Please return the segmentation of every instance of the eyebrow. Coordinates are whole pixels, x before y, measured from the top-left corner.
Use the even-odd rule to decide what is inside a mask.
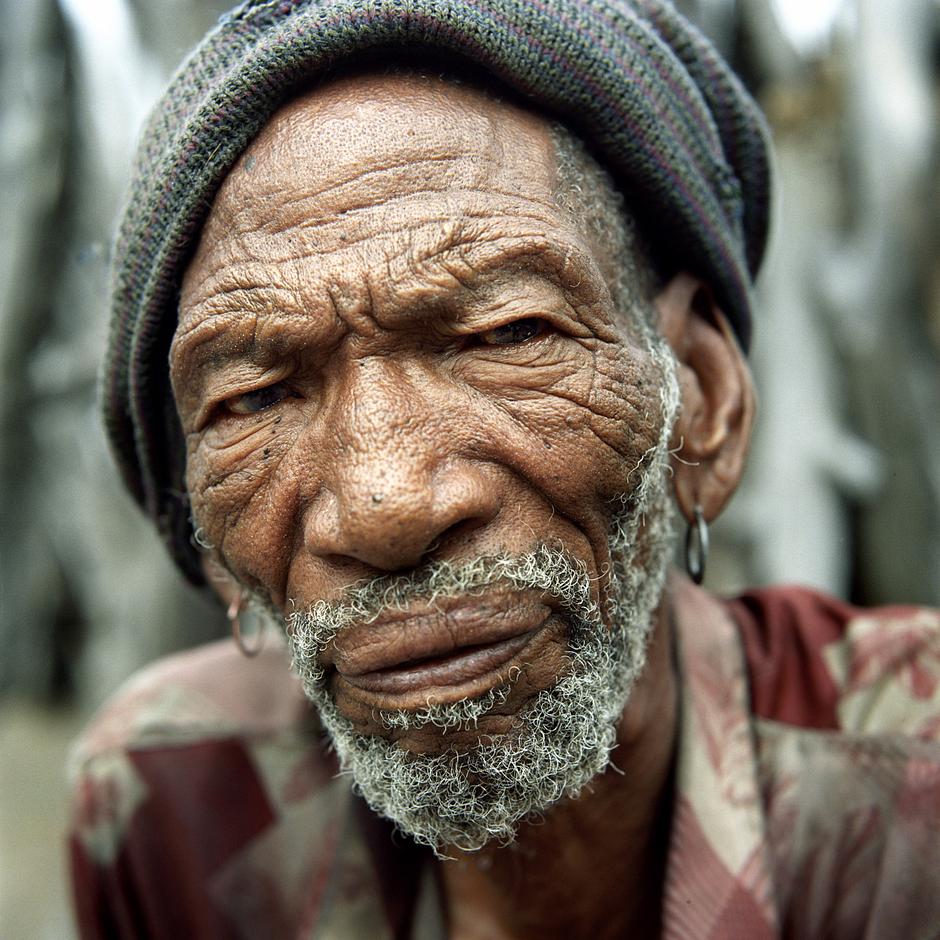
[[[428,284],[428,292],[436,292],[440,301],[444,303],[455,294],[467,292],[496,281],[503,275],[519,269],[543,278],[560,289],[575,306],[580,295],[594,295],[596,286],[595,276],[602,279],[601,273],[589,250],[576,232],[569,237],[552,241],[543,231],[491,237],[478,231],[471,238],[461,237],[462,233],[456,232],[442,242],[432,253],[418,260],[420,264],[439,266],[455,280],[452,285]],[[469,282],[457,277],[447,263],[454,254],[469,270]],[[574,284],[565,275],[578,274]],[[542,218],[531,216],[541,222]]]
[[[266,282],[246,283],[243,276],[237,282],[222,275],[211,286],[211,293],[197,305],[207,310],[194,325],[182,328],[174,337],[171,355],[179,364],[181,375],[187,380],[207,366],[236,360],[262,362],[295,351],[300,344],[296,336],[258,338],[259,323],[290,325],[291,320],[304,325],[304,345],[330,347],[348,330],[328,294],[321,304],[323,317],[318,317],[308,297],[301,303],[294,289]],[[472,293],[518,269],[536,275],[557,287],[574,308],[577,294],[585,291],[590,255],[586,248],[570,240],[552,241],[543,233],[487,238],[478,231],[470,238],[453,231],[431,252],[418,260],[418,264],[437,266],[451,277],[450,283],[431,282],[416,286],[422,296],[417,303],[428,311],[457,308],[456,297]],[[448,263],[458,251],[461,264],[467,266],[467,278],[457,276]],[[471,254],[475,257],[472,266],[467,259]]]
[[[226,303],[201,318],[199,322],[175,337],[171,346],[171,367],[183,398],[201,397],[214,368],[239,362],[267,366],[296,353],[300,345],[326,344],[329,340],[328,332],[336,333],[334,318],[318,327],[308,308],[302,313],[289,305],[252,302],[253,295],[268,299],[264,289],[240,288],[220,295],[214,295],[206,304],[216,305],[220,296],[237,297],[239,302]],[[302,340],[297,330],[285,330],[292,322],[303,328]]]

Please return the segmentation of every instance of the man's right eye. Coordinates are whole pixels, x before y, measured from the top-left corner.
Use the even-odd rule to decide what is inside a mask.
[[[529,317],[510,322],[490,330],[477,334],[479,341],[482,345],[495,346],[517,345],[544,334],[551,326],[543,319],[535,317]]]
[[[239,415],[248,415],[255,414],[268,409],[289,397],[294,397],[292,392],[285,383],[279,382],[272,385],[241,394],[226,400],[222,404],[223,408],[230,414]]]

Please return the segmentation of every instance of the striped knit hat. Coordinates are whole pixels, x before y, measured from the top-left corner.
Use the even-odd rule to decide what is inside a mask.
[[[751,287],[765,249],[769,195],[767,135],[760,112],[717,52],[666,0],[248,0],[222,19],[176,74],[145,128],[114,253],[109,348],[103,372],[103,402],[107,430],[126,485],[158,526],[176,562],[193,582],[203,581],[183,482],[184,448],[168,378],[168,349],[175,328],[180,281],[217,188],[232,165],[282,102],[326,72],[380,55],[402,61],[434,53],[467,62],[515,90],[537,110],[566,123],[586,140],[624,190],[654,254],[676,270],[688,269],[707,279],[745,347],[749,340]]]

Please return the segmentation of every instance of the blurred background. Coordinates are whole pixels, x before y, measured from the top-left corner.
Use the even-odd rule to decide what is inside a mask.
[[[72,937],[63,850],[67,797],[64,766],[69,742],[93,710],[139,665],[174,649],[224,635],[227,626],[218,608],[182,584],[150,530],[118,484],[99,425],[94,382],[104,344],[109,243],[138,126],[175,65],[228,6],[227,0],[0,0],[0,444],[0,936],[6,940],[68,940]],[[810,584],[865,605],[902,601],[940,605],[940,148],[940,0],[686,0],[677,4],[713,38],[759,99],[776,134],[778,178],[773,242],[763,278],[751,361],[762,403],[750,466],[740,493],[715,528],[707,584],[720,593],[781,581]]]

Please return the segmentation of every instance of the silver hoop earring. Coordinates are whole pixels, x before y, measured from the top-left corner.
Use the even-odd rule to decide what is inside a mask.
[[[701,584],[704,578],[709,546],[708,527],[701,507],[697,503],[693,510],[693,520],[688,523],[685,541],[685,565],[687,572],[694,583]]]
[[[254,630],[255,638],[254,645],[250,646],[246,644],[242,633],[241,617],[245,609],[242,592],[239,592],[238,596],[232,600],[227,611],[227,617],[230,622],[233,639],[241,654],[247,658],[252,658],[258,655],[264,647],[266,624],[266,620],[255,613],[256,626]]]

